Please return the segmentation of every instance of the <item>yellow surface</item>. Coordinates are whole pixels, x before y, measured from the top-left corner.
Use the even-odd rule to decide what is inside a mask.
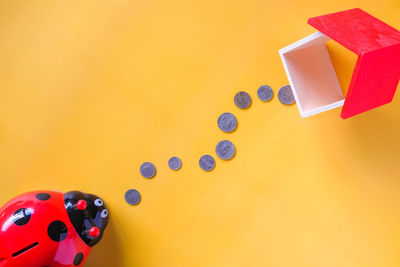
[[[269,84],[276,90],[288,82],[278,54],[279,49],[316,31],[305,22],[310,17],[359,6],[399,29],[400,2],[396,0],[277,1],[267,0],[216,0],[60,1],[4,1],[0,1],[0,203],[22,192],[39,189],[71,190],[76,189],[100,194],[110,206],[112,219],[103,241],[94,250],[86,266],[317,266],[400,266],[400,106],[398,93],[392,104],[347,120],[339,119],[340,108],[306,119],[301,119],[295,106],[285,107],[275,97],[271,103],[263,103],[256,98],[256,88],[262,84]],[[209,174],[199,169],[198,160],[203,153],[214,153],[215,144],[222,139],[232,140],[237,148],[237,156],[229,162],[217,161],[216,169]],[[330,47],[342,86],[346,89],[355,57],[342,47],[333,43]],[[240,121],[237,131],[231,134],[223,134],[216,126],[218,114],[232,111]],[[242,112],[233,105],[233,96],[239,90],[247,90],[254,99],[251,108]],[[142,194],[142,204],[133,207],[124,203],[123,194],[128,188],[137,188]],[[155,162],[158,172],[154,179],[142,179],[138,170],[143,161]],[[183,168],[176,173],[167,168],[167,159],[175,154],[183,159]]]

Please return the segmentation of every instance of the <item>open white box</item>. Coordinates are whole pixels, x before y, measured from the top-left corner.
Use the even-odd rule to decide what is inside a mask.
[[[345,99],[334,69],[326,44],[326,42],[332,39],[320,32],[317,32],[299,41],[279,50],[280,55],[291,87],[300,113],[301,117],[306,117],[335,108],[343,106]]]

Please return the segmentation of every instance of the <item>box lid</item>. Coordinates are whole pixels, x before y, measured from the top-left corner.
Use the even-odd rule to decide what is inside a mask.
[[[355,53],[359,56],[354,71],[342,111],[341,118],[347,118],[385,104],[391,102],[395,93],[400,77],[400,32],[369,14],[358,8],[312,18],[308,19],[309,24],[317,29],[321,32]]]

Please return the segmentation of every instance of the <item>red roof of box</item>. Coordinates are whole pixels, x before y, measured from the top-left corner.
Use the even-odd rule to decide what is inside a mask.
[[[308,23],[329,37],[355,53],[359,56],[355,67],[349,88],[341,114],[342,118],[347,118],[391,102],[395,93],[400,77],[400,32],[369,14],[359,8],[349,10],[321,16],[308,19]]]

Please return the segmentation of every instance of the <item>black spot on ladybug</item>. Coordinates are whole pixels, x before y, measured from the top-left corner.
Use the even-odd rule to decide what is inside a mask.
[[[75,257],[73,263],[75,266],[78,266],[82,261],[84,257],[83,253],[78,253]]]
[[[31,218],[32,210],[33,209],[27,208],[20,208],[22,209],[18,209],[13,215],[13,223],[19,226],[22,226],[28,223]]]
[[[40,200],[45,201],[49,199],[50,199],[51,195],[50,197],[50,194],[46,193],[38,193],[36,196],[37,199]]]
[[[57,241],[58,242],[64,240],[67,236],[68,230],[66,224],[61,221],[56,220],[51,223],[50,224],[48,227],[48,231],[47,231],[49,236],[53,241]]]

